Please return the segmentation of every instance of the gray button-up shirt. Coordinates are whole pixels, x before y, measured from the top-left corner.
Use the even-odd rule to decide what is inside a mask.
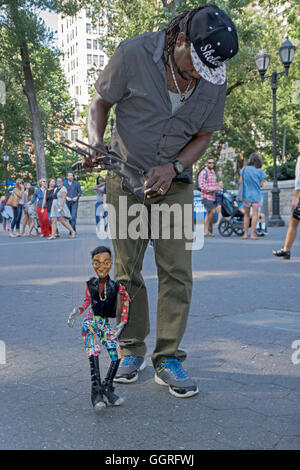
[[[103,99],[112,104],[116,104],[116,124],[109,148],[126,161],[142,169],[147,173],[153,166],[161,165],[175,158],[180,152],[191,140],[198,131],[214,132],[222,127],[226,90],[226,84],[220,86],[212,84],[204,79],[199,80],[192,94],[176,112],[172,115],[172,106],[167,87],[167,76],[163,53],[165,37],[165,30],[134,37],[123,42],[119,46],[95,84],[96,89]],[[116,172],[124,178],[124,184],[133,192],[143,198],[143,177],[136,171],[125,165],[120,164]],[[192,184],[192,167],[188,167],[177,179]]]

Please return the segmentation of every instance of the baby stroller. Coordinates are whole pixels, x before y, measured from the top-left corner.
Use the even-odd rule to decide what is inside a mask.
[[[242,236],[244,232],[243,225],[244,214],[240,209],[237,203],[235,195],[227,191],[223,193],[221,210],[222,214],[222,218],[218,226],[219,233],[224,237],[230,237],[234,231],[238,236]]]

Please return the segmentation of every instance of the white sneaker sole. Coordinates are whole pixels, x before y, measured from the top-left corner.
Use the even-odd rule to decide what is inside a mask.
[[[169,393],[174,396],[178,398],[188,398],[195,395],[199,393],[199,391],[198,386],[196,390],[194,390],[190,391],[183,395],[178,393],[172,389],[172,387],[161,379],[161,377],[160,379],[156,373],[154,378],[156,383],[163,386],[168,386],[169,388]]]
[[[138,379],[139,371],[141,371],[146,368],[146,363],[144,360],[143,362],[139,368],[138,367],[137,372],[135,376],[131,379],[127,379],[127,378],[122,376],[114,378],[114,382],[119,383],[127,384],[136,382]]]

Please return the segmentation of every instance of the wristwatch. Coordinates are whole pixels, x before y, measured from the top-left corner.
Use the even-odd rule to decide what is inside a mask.
[[[175,171],[177,175],[179,175],[184,171],[184,167],[180,161],[176,159],[172,160],[169,162],[172,163]]]

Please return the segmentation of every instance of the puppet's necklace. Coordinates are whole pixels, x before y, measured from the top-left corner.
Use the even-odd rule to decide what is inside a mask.
[[[178,92],[180,95],[180,101],[183,102],[185,101],[187,92],[188,92],[193,80],[190,80],[190,81],[187,86],[186,90],[182,93],[178,85],[174,71],[173,66],[171,55],[169,56],[170,60],[170,67],[174,83]]]
[[[102,293],[100,292],[99,291],[100,299],[100,300],[105,301],[107,296],[106,295],[106,291],[107,293],[106,288],[106,283],[105,281],[104,290],[103,288],[104,296],[105,297],[102,297]]]

